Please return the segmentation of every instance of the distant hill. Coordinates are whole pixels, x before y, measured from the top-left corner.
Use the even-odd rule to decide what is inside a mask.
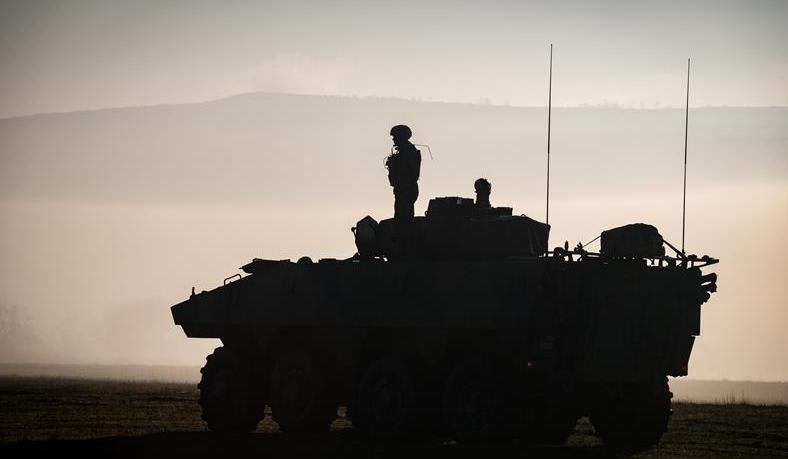
[[[389,126],[406,122],[415,130],[414,142],[429,144],[436,158],[431,162],[424,147],[422,196],[472,194],[471,182],[478,176],[490,177],[499,195],[543,194],[546,134],[546,109],[407,101],[394,99],[308,96],[251,93],[205,103],[124,108],[0,119],[0,198],[51,198],[105,202],[219,203],[285,204],[292,206],[353,202],[359,205],[391,199],[382,163],[390,148]],[[559,108],[553,110],[553,189],[555,194],[601,193],[658,189],[680,189],[684,118],[681,109]],[[696,185],[769,177],[788,178],[788,108],[702,108],[690,110],[690,156],[691,184]]]

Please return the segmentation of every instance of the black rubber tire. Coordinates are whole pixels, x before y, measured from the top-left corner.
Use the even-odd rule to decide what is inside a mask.
[[[256,384],[244,362],[241,354],[225,347],[220,347],[215,349],[213,353],[206,358],[206,364],[201,370],[201,380],[198,386],[200,393],[198,402],[202,409],[202,419],[207,423],[209,430],[223,432],[250,432],[255,430],[259,422],[264,416],[265,403],[264,398],[264,388]]]
[[[506,379],[501,377],[489,364],[480,359],[468,359],[457,364],[448,375],[443,397],[443,416],[451,436],[459,442],[477,442],[503,438],[511,435],[515,425],[514,406]]]
[[[401,438],[414,433],[414,427],[418,420],[419,408],[413,378],[408,368],[401,361],[394,359],[381,359],[370,364],[364,372],[358,387],[356,401],[352,410],[353,427],[363,434],[378,439],[388,439]]]
[[[526,440],[531,443],[558,445],[565,443],[568,438],[575,432],[575,428],[579,417],[571,408],[557,404],[542,410],[534,415],[527,430],[527,436]]]
[[[532,377],[527,384],[528,389],[526,399],[523,403],[523,434],[520,438],[528,443],[561,445],[574,433],[579,415],[577,394],[565,388],[561,382],[543,377]]]
[[[315,433],[328,431],[332,422],[337,416],[337,407],[328,396],[326,377],[313,353],[305,349],[294,349],[280,355],[273,369],[271,376],[271,401],[272,417],[279,425],[282,431],[288,433]]]
[[[672,394],[669,389],[667,378],[661,377],[650,383],[640,384],[625,388],[614,395],[602,395],[591,414],[590,419],[595,428],[597,434],[607,445],[616,446],[649,447],[657,444],[666,430],[672,412],[671,407]]]

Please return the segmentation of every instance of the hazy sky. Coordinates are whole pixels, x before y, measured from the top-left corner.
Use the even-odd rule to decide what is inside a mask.
[[[682,106],[686,58],[694,57],[693,105],[788,106],[788,2],[782,1],[539,1],[396,1],[314,1],[81,1],[0,1],[0,116],[106,107],[200,101],[248,91],[391,96],[433,100],[522,105],[545,105],[549,43],[555,43],[554,102],[558,105],[615,103],[632,107]]]

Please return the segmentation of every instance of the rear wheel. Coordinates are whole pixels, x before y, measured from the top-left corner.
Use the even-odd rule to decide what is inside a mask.
[[[579,417],[571,407],[555,404],[535,414],[535,418],[530,423],[527,433],[527,440],[534,443],[545,444],[563,444],[575,431],[576,424]]]
[[[274,367],[271,378],[271,399],[272,417],[279,425],[283,432],[319,432],[328,431],[332,422],[337,416],[337,407],[329,397],[326,377],[314,355],[305,349],[298,349],[286,352],[281,355]]]
[[[668,388],[667,378],[661,377],[652,383],[633,385],[600,396],[590,416],[591,421],[595,428],[597,434],[606,444],[614,446],[651,446],[657,443],[667,429],[667,425],[671,414],[671,401],[672,395]]]
[[[200,390],[199,403],[202,409],[202,417],[207,423],[210,430],[226,432],[249,432],[255,430],[260,420],[264,417],[265,397],[264,389],[262,384],[257,384],[252,375],[251,369],[246,365],[242,354],[238,351],[225,347],[220,347],[207,357],[205,366],[201,369],[202,377],[198,386]]]
[[[377,438],[398,438],[413,432],[414,424],[419,421],[417,413],[419,409],[412,375],[406,366],[396,359],[382,359],[372,363],[364,372],[359,385],[355,404],[352,411],[352,420],[355,428],[364,434]]]
[[[457,441],[466,442],[482,441],[494,438],[499,438],[511,433],[516,421],[513,408],[516,403],[511,399],[505,378],[501,378],[493,368],[480,359],[470,359],[461,362],[455,366],[448,376],[443,398],[443,412],[446,423],[452,435]]]
[[[523,405],[525,409],[523,417],[525,421],[524,439],[531,443],[548,444],[563,444],[574,432],[579,414],[577,409],[578,403],[575,393],[564,388],[561,381],[543,377],[541,378],[532,378],[530,382],[527,400]]]

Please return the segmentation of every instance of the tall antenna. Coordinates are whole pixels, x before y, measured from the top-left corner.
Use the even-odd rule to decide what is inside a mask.
[[[550,181],[550,150],[551,128],[551,109],[552,75],[552,63],[553,45],[551,42],[550,47],[550,55],[549,78],[548,108],[548,122],[547,145],[547,177],[546,200],[546,224],[549,224],[549,203]]]
[[[685,120],[684,158],[684,168],[683,191],[682,227],[682,256],[685,252],[685,233],[686,211],[686,188],[687,166],[687,148],[688,126],[689,87],[690,77],[690,58],[688,58],[687,67],[687,78],[686,97]]]

